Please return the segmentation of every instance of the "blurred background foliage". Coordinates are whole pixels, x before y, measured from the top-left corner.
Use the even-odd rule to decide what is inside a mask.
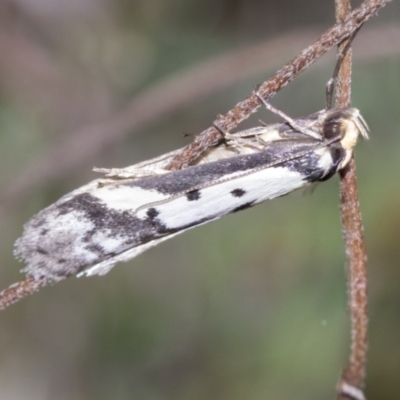
[[[0,396],[1,400],[178,399],[333,399],[335,385],[348,353],[349,337],[343,245],[338,207],[338,186],[336,177],[307,194],[299,192],[196,229],[163,244],[128,263],[119,265],[104,277],[71,279],[44,290],[0,313]],[[174,149],[190,142],[181,133],[197,133],[210,126],[217,113],[223,113],[248,95],[255,84],[262,82],[334,23],[334,1],[188,0],[2,0],[0,7],[0,220],[1,288],[21,279],[20,264],[12,258],[13,243],[29,217],[72,189],[96,177],[91,167],[122,167]],[[368,254],[369,279],[370,343],[367,398],[380,400],[399,399],[400,349],[400,178],[400,47],[399,2],[392,2],[362,29],[354,43],[353,105],[363,111],[371,129],[371,141],[359,143],[356,153],[360,197]],[[272,104],[294,117],[309,114],[324,107],[324,89],[334,67],[334,52],[329,53],[272,99]],[[242,126],[254,125],[258,118],[268,122],[277,120],[263,109]]]

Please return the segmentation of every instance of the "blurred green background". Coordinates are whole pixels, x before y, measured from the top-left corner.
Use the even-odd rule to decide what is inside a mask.
[[[69,279],[21,301],[0,314],[0,396],[2,400],[200,399],[333,399],[334,388],[348,355],[349,341],[344,255],[338,206],[338,183],[336,178],[317,186],[313,193],[296,193],[196,229],[160,245],[128,263],[120,264],[104,277]],[[188,0],[3,0],[0,4],[0,288],[22,279],[21,264],[13,259],[13,244],[29,217],[73,189],[97,177],[91,167],[124,167],[190,143],[181,133],[197,133],[210,126],[217,114],[225,112],[249,94],[256,83],[260,84],[334,23],[334,1]],[[356,154],[360,198],[368,254],[370,333],[367,398],[385,400],[400,398],[400,178],[400,4],[394,1],[363,27],[354,44],[353,105],[361,110],[371,129],[370,142],[360,141]],[[304,116],[324,107],[324,87],[335,66],[333,50],[272,99],[271,103],[293,117]],[[254,125],[257,120],[277,121],[264,109],[240,127]]]

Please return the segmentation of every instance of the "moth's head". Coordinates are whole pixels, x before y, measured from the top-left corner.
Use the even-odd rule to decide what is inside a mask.
[[[323,135],[325,139],[334,141],[334,142],[339,143],[346,153],[345,157],[339,166],[339,169],[345,167],[351,158],[353,149],[356,145],[357,139],[360,134],[364,139],[368,139],[368,133],[369,129],[367,124],[357,108],[346,108],[344,109],[338,109],[328,110],[323,123]]]
[[[366,139],[368,139],[368,133],[369,129],[367,124],[357,108],[346,108],[344,109],[334,109],[326,112],[326,116],[323,122],[323,134],[326,139],[331,140],[337,139],[346,150],[352,150],[356,143],[357,139],[360,134]]]

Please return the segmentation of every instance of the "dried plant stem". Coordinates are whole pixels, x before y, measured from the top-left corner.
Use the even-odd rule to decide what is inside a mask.
[[[380,0],[375,2],[369,1],[363,2],[360,7],[351,12],[343,22],[339,22],[327,31],[313,44],[305,49],[289,63],[278,71],[275,75],[257,88],[257,92],[266,100],[273,96],[281,89],[293,80],[297,75],[308,67],[331,48],[351,35],[355,30],[391,0]],[[171,161],[168,168],[172,170],[180,169],[186,166],[208,148],[217,144],[221,137],[221,133],[212,126],[197,136],[194,142],[189,145]],[[248,98],[238,104],[231,110],[223,116],[218,117],[218,126],[227,131],[231,130],[257,110],[261,103],[254,91]]]
[[[41,280],[35,280],[29,277],[24,280],[11,285],[6,289],[0,292],[0,310],[3,310],[13,304],[25,297],[34,293],[38,291],[40,288],[48,285],[47,281]]]
[[[367,310],[367,287],[366,258],[363,235],[363,228],[358,199],[354,160],[352,160],[346,170],[341,175],[340,204],[344,240],[346,249],[348,281],[348,301],[351,323],[351,345],[348,366],[343,372],[341,380],[338,386],[338,400],[349,399],[343,387],[347,385],[363,390],[365,384],[367,345],[367,327],[368,323]]]
[[[351,345],[348,366],[343,372],[337,388],[337,400],[346,400],[350,399],[361,400],[365,399],[363,391],[365,385],[367,342],[367,287],[366,258],[363,235],[363,227],[359,206],[355,170],[354,158],[348,166],[340,175],[340,204],[343,234],[346,249],[348,284],[348,300],[351,323]],[[337,82],[336,103],[339,108],[349,107],[351,100],[351,51],[349,51],[342,62]],[[335,0],[337,23],[345,20],[351,9],[350,0]],[[339,47],[339,53],[347,43],[343,42]],[[377,2],[368,1],[371,6]]]

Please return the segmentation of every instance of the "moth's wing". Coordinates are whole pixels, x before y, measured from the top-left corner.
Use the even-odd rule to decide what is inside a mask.
[[[101,275],[107,273],[118,261],[127,261],[154,246],[187,230],[208,222],[253,206],[265,200],[281,196],[308,184],[301,174],[282,168],[270,168],[260,170],[251,174],[243,175],[235,179],[234,175],[214,185],[211,184],[201,189],[194,189],[184,194],[172,195],[149,204],[144,204],[131,218],[131,227],[136,230],[138,241],[133,247],[126,246],[127,240],[134,240],[135,232],[128,228],[121,236],[117,233],[114,239],[120,242],[113,250],[118,252],[110,257],[98,258],[98,262],[82,270],[81,275],[91,276],[97,274]],[[91,239],[93,249],[104,248],[105,244],[112,239],[106,229],[100,229]],[[151,236],[148,242],[141,243],[147,237]]]
[[[172,160],[176,155],[180,153],[184,149],[179,149],[154,158],[123,168],[94,168],[95,172],[103,173],[106,178],[117,178],[121,179],[138,178],[146,177],[147,176],[158,175],[170,172],[164,168],[172,161]]]
[[[63,197],[59,201],[38,213],[24,226],[24,235],[16,242],[15,255],[28,263],[23,271],[37,279],[44,278],[53,282],[74,274],[104,274],[118,261],[126,261],[153,246],[188,229],[254,205],[262,201],[286,194],[309,183],[310,173],[319,173],[318,161],[321,156],[313,152],[318,150],[317,144],[310,141],[306,143],[278,143],[266,152],[234,157],[157,176],[141,179],[114,181],[110,179],[108,185],[102,180],[92,182]],[[293,155],[289,166],[285,152]]]
[[[96,180],[66,195],[52,205],[41,211],[25,224],[23,235],[15,242],[15,254],[18,259],[25,261],[27,265],[22,271],[38,280],[42,278],[51,281],[57,281],[85,270],[89,267],[110,260],[128,250],[149,242],[154,235],[152,225],[141,221],[135,216],[135,209],[149,202],[159,201],[168,197],[161,193],[141,189],[137,187],[129,187],[126,181],[116,182],[109,179],[106,185],[103,180]]]
[[[78,277],[82,276],[86,276],[103,275],[110,271],[114,266],[118,262],[125,262],[130,260],[147,250],[185,231],[180,231],[151,241],[146,243],[124,251],[116,255],[112,258],[106,258],[105,260],[101,261],[89,268],[84,270],[80,273],[78,273]]]
[[[285,141],[308,140],[310,137],[300,132],[296,132],[286,123],[278,123],[249,128],[229,135],[231,139],[229,142],[221,140],[221,142],[207,150],[196,159],[189,164],[192,166],[213,162],[228,158],[246,154],[254,154],[277,141]],[[167,173],[170,172],[165,169],[175,156],[181,153],[184,148],[181,148],[151,159],[123,168],[96,168],[93,170],[104,174],[106,178],[117,178],[121,179],[140,178]],[[297,122],[301,125],[313,124],[309,119],[298,119]],[[238,146],[233,144],[235,138],[244,138],[247,140]]]

